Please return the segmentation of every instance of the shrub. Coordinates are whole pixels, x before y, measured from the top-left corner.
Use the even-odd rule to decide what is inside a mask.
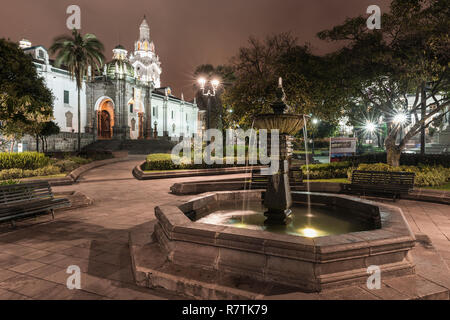
[[[0,186],[7,185],[11,185],[18,184],[21,182],[17,180],[9,179],[11,180],[0,181]]]
[[[17,168],[2,170],[0,172],[0,180],[4,180],[17,179],[33,177],[38,176],[42,176],[55,175],[61,173],[61,169],[58,167],[51,165],[40,168],[33,170],[24,170]]]
[[[179,158],[181,162],[180,164],[175,164],[172,160],[171,154],[151,154],[147,156],[146,162],[143,168],[145,170],[169,170],[192,169],[222,168],[229,167],[244,166],[244,164],[241,165],[237,164],[226,164],[227,157],[223,158],[223,164],[215,164],[209,165],[203,162],[202,164],[194,164],[192,160],[190,163],[183,163],[183,158]]]
[[[347,178],[347,172],[353,165],[349,162],[335,162],[327,164],[313,164],[306,166],[304,164],[301,168],[305,177],[309,174],[309,179],[326,179],[343,178]]]
[[[59,168],[61,172],[70,172],[74,170],[79,167],[79,164],[74,161],[70,159],[65,159],[67,160],[60,160],[53,163],[53,165]]]
[[[450,154],[427,154],[423,155],[417,154],[402,153],[400,159],[400,164],[408,166],[417,166],[421,164],[423,165],[436,166],[450,167]],[[351,162],[355,166],[361,163],[373,164],[376,163],[387,163],[387,157],[386,153],[371,153],[373,154],[357,155],[358,156],[343,157],[342,160]]]
[[[412,166],[407,166],[393,167],[383,163],[378,163],[374,164],[360,164],[357,169],[365,171],[388,171],[407,172],[411,172],[415,173],[415,186],[437,186],[445,184],[448,181],[450,181],[450,168],[446,168],[442,166],[428,166],[424,165]],[[349,179],[351,176],[351,170],[349,173]]]
[[[0,170],[11,169],[15,168],[16,169],[27,169],[32,170],[47,166],[51,160],[42,153],[34,152],[24,152],[22,153],[0,153]]]

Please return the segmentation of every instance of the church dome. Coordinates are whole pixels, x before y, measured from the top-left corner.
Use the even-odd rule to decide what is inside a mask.
[[[134,69],[132,65],[126,60],[121,60],[115,59],[113,60],[107,64],[107,70],[106,70],[108,77],[114,79],[119,75],[120,78],[122,74],[123,75],[129,77],[134,77]]]

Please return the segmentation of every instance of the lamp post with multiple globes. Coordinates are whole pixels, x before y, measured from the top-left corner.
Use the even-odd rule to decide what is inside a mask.
[[[202,95],[207,97],[207,129],[211,129],[211,97],[215,97],[216,95],[217,90],[220,84],[220,80],[214,79],[210,80],[209,83],[208,89],[206,89],[206,86],[208,82],[204,77],[198,79],[198,83],[199,83],[202,94]]]

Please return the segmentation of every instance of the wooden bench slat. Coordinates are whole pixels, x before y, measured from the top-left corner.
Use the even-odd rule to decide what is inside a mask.
[[[413,188],[414,182],[415,174],[410,172],[394,172],[372,171],[364,171],[356,170],[352,173],[351,183],[345,187],[348,191],[387,193],[394,195],[394,200],[396,196],[407,193]]]
[[[0,186],[0,222],[11,221],[28,216],[49,211],[53,212],[54,209],[70,206],[70,201],[65,198],[54,198],[51,187],[48,182],[45,181],[20,184]]]

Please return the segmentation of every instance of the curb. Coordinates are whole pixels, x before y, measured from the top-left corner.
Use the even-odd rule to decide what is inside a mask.
[[[36,182],[47,181],[52,186],[60,186],[71,185],[77,182],[80,176],[86,172],[92,169],[106,165],[124,161],[128,160],[128,156],[123,158],[116,158],[94,161],[85,165],[79,167],[68,174],[64,177],[60,178],[38,179],[26,179],[20,180],[26,182],[31,181]]]

